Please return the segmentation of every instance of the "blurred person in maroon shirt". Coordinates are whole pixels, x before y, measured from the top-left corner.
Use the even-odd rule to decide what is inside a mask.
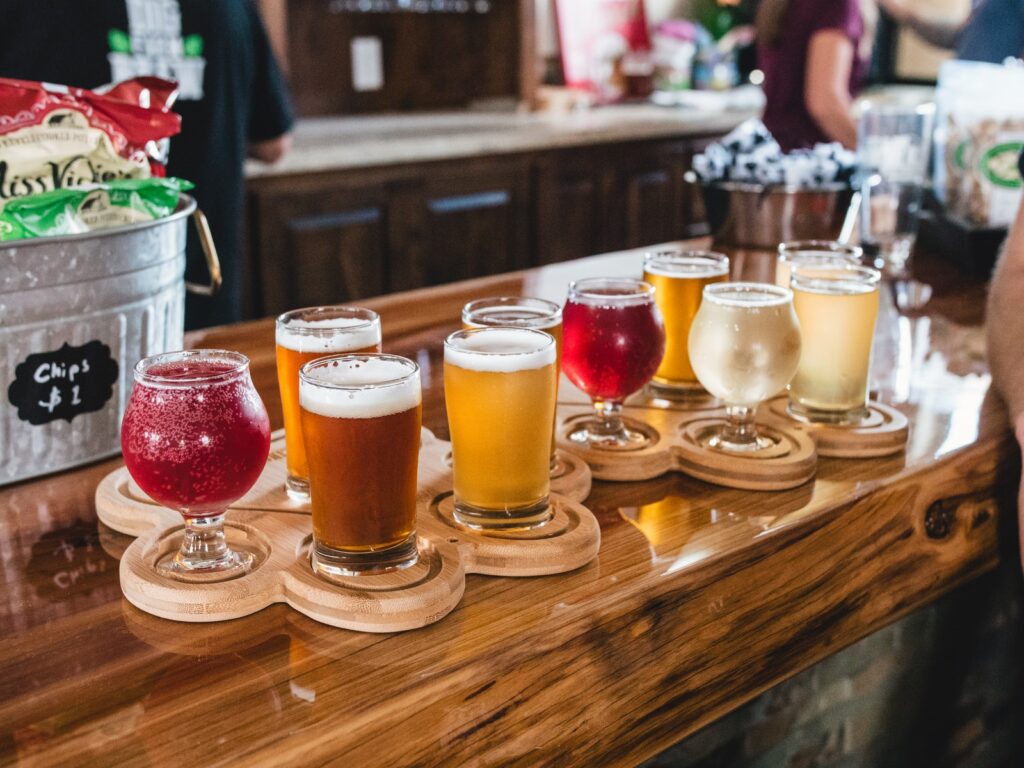
[[[785,151],[836,140],[851,149],[856,146],[856,123],[850,111],[853,99],[864,84],[869,66],[877,9],[872,3],[861,0],[761,0],[756,17],[758,64],[764,73],[766,104],[764,122]]]

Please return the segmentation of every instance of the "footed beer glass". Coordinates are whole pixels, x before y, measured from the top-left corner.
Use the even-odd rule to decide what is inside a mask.
[[[691,329],[689,343],[691,362],[698,379],[707,390],[725,403],[728,421],[707,437],[706,446],[720,450],[742,454],[770,448],[775,444],[770,438],[758,433],[754,417],[758,404],[782,391],[796,372],[801,353],[801,336],[793,305],[793,295],[789,289],[762,283],[721,283],[705,287],[703,301]]]
[[[140,360],[134,371],[135,382],[122,424],[121,441],[126,466],[133,479],[153,500],[180,513],[186,521],[181,547],[173,556],[160,559],[155,569],[166,577],[186,581],[219,581],[242,575],[253,567],[253,554],[229,549],[224,531],[224,511],[254,486],[266,463],[271,440],[268,414],[250,379],[248,358],[238,353],[220,350],[198,350],[161,354]]]

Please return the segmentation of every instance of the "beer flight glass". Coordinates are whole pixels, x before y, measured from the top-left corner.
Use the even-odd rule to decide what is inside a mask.
[[[671,399],[701,390],[690,362],[688,344],[689,330],[701,304],[703,288],[707,285],[727,281],[729,274],[729,260],[725,255],[706,251],[664,251],[648,253],[644,258],[644,280],[655,287],[655,300],[663,319],[666,339],[664,356],[649,386],[653,394]]]
[[[814,265],[797,264],[793,270],[791,280],[795,309],[802,333],[802,349],[799,366],[790,385],[788,413],[799,421],[836,424],[858,424],[867,416],[870,359],[875,325],[878,313],[880,271],[850,264]]]
[[[134,384],[122,424],[121,443],[126,467],[138,486],[155,501],[182,514],[185,522],[182,544],[176,553],[157,562],[156,571],[166,577],[184,581],[220,581],[240,576],[253,568],[253,553],[229,549],[224,531],[224,512],[256,483],[267,461],[270,442],[270,425],[267,412],[253,385],[249,371],[249,360],[241,354],[220,350],[196,350],[162,354],[142,359],[134,369]]]
[[[299,395],[303,436],[308,464],[313,526],[312,570],[329,578],[395,570],[413,565],[418,557],[414,527],[416,512],[418,461],[422,415],[422,395],[419,366],[404,357],[384,354],[327,356],[302,365],[299,374]]]
[[[326,306],[293,310],[278,316],[276,323],[276,359],[285,430],[287,471],[286,490],[291,498],[301,501],[309,501],[309,486],[307,460],[302,437],[299,398],[299,370],[305,363],[327,355],[381,352],[381,325],[377,313],[366,309],[340,306]]]
[[[482,328],[458,331],[448,336],[444,343],[444,389],[453,458],[454,518],[465,527],[483,530],[510,530],[534,528],[550,521],[550,451],[556,399],[557,351],[554,337],[539,330],[520,328]]]
[[[650,442],[646,435],[627,426],[621,416],[623,400],[649,383],[662,361],[665,348],[665,331],[660,312],[655,303],[655,288],[648,282],[622,278],[590,278],[571,283],[563,316],[563,369],[569,379],[591,398],[597,415],[580,423],[568,436],[572,441],[605,449],[620,450],[640,449]]]
[[[863,251],[859,246],[849,245],[833,241],[817,240],[788,241],[779,245],[776,265],[775,282],[779,287],[789,288],[792,270],[795,265],[827,265],[839,263],[858,265],[862,263]]]
[[[726,404],[727,421],[704,438],[704,446],[727,452],[745,454],[769,448],[775,444],[771,438],[758,433],[754,416],[757,406],[763,401],[779,393],[790,381],[797,369],[801,355],[801,335],[793,305],[793,295],[790,289],[769,284],[736,282],[715,284],[704,287],[702,303],[691,327],[689,341],[690,358],[697,378],[706,389]]]
[[[561,368],[562,340],[562,309],[559,305],[549,301],[526,297],[494,297],[467,302],[462,311],[462,321],[464,329],[491,327],[525,328],[544,331],[554,337],[556,346],[555,388],[557,401],[558,379]],[[553,479],[564,475],[565,468],[558,460],[555,441],[555,432],[553,427],[551,441],[550,474]]]

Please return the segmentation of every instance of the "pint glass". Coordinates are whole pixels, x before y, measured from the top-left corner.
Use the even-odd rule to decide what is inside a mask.
[[[657,394],[671,398],[687,391],[699,390],[700,386],[689,360],[688,339],[691,325],[701,305],[703,288],[707,285],[727,281],[729,274],[729,259],[721,254],[704,251],[664,251],[645,254],[644,262],[644,280],[655,287],[655,303],[661,312],[665,328],[665,353],[649,387]]]
[[[557,402],[558,376],[560,371],[562,339],[562,310],[559,305],[549,301],[526,297],[498,297],[477,300],[469,302],[462,308],[462,321],[465,328],[499,327],[526,328],[544,331],[554,337],[556,345],[556,368],[555,385]],[[553,478],[561,475],[565,468],[559,465],[556,453],[554,429],[552,435],[550,467]]]
[[[807,240],[803,241],[789,241],[779,245],[774,284],[789,289],[792,270],[795,265],[814,265],[823,266],[846,263],[856,265],[862,264],[863,250],[858,246],[845,244],[834,241],[816,240]]]
[[[360,308],[332,306],[300,309],[283,314],[276,319],[276,352],[278,379],[284,419],[288,475],[286,486],[289,496],[298,500],[308,500],[308,470],[301,430],[299,399],[299,368],[314,359],[334,354],[380,352],[381,334],[379,317],[375,312]]]
[[[799,366],[790,386],[789,413],[800,420],[835,424],[859,422],[867,413],[870,362],[873,337],[879,306],[879,272],[872,268],[849,265],[795,266],[791,280],[795,309],[802,331],[802,352]]]
[[[315,572],[329,576],[346,576],[397,569],[414,564],[417,557],[414,529],[416,511],[418,455],[420,443],[422,400],[419,368],[414,362],[394,355],[367,354],[327,357],[305,364],[300,370],[299,394],[303,435],[308,462],[314,542],[311,560]]]
[[[444,383],[453,458],[455,517],[461,524],[478,529],[502,529],[531,528],[549,521],[550,456],[551,436],[555,408],[556,346],[553,336],[533,329],[483,328],[455,332],[445,340]]]

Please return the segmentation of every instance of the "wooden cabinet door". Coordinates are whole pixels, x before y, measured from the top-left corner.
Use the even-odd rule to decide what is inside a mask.
[[[503,162],[480,162],[448,163],[426,169],[422,210],[422,223],[418,233],[421,247],[414,256],[416,274],[414,279],[422,285],[431,285],[515,270],[529,266],[531,216],[528,205],[528,175],[522,158],[513,158]]]
[[[580,150],[565,150],[541,156],[536,165],[535,202],[537,262],[541,264],[565,261],[600,253],[609,249],[610,237],[609,205],[614,177],[606,153],[589,148]]]
[[[690,154],[689,146],[681,142],[666,142],[650,145],[637,145],[622,152],[618,167],[616,193],[620,197],[616,206],[621,212],[619,236],[612,248],[632,248],[685,238],[687,232],[683,204],[683,175],[688,166]]]
[[[251,245],[255,254],[256,289],[255,304],[260,315],[272,315],[294,307],[347,302],[387,292],[388,225],[388,203],[386,189],[373,187],[352,189],[318,189],[296,192],[270,192],[254,195],[256,212]]]

